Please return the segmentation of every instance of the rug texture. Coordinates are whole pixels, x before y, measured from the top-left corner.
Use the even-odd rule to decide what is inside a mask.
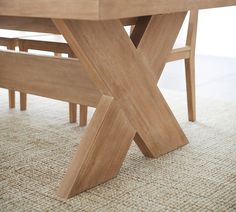
[[[165,91],[164,94],[188,138],[190,143],[184,147],[157,159],[149,159],[144,157],[134,143],[131,148],[117,178],[68,200],[62,200],[55,195],[57,189],[75,149],[77,148],[84,130],[76,124],[68,124],[68,107],[67,103],[31,96],[29,98],[28,105],[29,109],[25,112],[20,112],[18,108],[9,111],[6,91],[1,90],[0,101],[0,211],[109,211],[231,211],[236,211],[236,103],[230,102],[225,103],[207,99],[198,99],[198,121],[192,124],[187,121],[186,98],[184,94]],[[91,108],[89,115],[91,119],[93,111]]]

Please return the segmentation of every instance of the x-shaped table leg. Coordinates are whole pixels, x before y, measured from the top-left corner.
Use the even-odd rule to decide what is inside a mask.
[[[134,136],[136,142],[144,154],[149,157],[157,157],[187,144],[187,139],[156,85],[157,73],[161,72],[165,64],[167,58],[172,48],[186,13],[180,13],[161,16],[152,16],[137,49],[128,36],[119,20],[105,21],[96,22],[88,21],[53,20],[57,27],[62,33],[74,52],[86,69],[88,74],[103,95],[97,107],[97,109],[82,139],[78,149],[66,175],[59,189],[59,195],[66,198],[70,197],[113,178],[117,176]],[[160,24],[162,32],[156,29]],[[157,48],[154,53],[153,46]]]

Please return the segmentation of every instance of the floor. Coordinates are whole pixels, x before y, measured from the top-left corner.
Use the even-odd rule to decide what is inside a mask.
[[[197,96],[204,97],[210,97],[218,100],[231,101],[236,101],[236,58],[226,58],[209,56],[197,55],[196,58],[196,84]],[[166,89],[178,91],[185,92],[185,77],[184,60],[168,63],[166,66],[160,81],[159,84],[160,87]]]
[[[17,110],[8,110],[8,100],[6,90],[4,95],[0,94],[0,212],[23,212],[27,211],[44,212],[66,211],[71,212],[115,212],[119,211],[132,212],[164,212],[168,211],[175,212],[198,212],[219,211],[236,212],[236,147],[235,143],[236,139],[236,119],[231,117],[236,117],[236,102],[217,101],[210,98],[198,98],[198,109],[197,122],[192,123],[187,121],[185,93],[163,90],[163,93],[182,128],[189,139],[189,144],[177,150],[156,159],[145,158],[133,142],[118,176],[112,180],[67,200],[59,199],[56,193],[73,154],[85,129],[73,124],[68,124],[68,107],[66,103],[34,96],[28,96],[28,110],[22,113],[18,109],[19,103],[17,98]],[[89,109],[89,121],[92,115]]]

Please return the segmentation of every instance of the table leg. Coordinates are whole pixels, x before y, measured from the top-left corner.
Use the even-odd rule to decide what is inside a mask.
[[[79,147],[65,176],[60,186],[58,193],[59,196],[63,198],[69,198],[83,191],[105,182],[117,176],[130,146],[132,140],[135,134],[135,130],[131,127],[122,110],[120,110],[113,98],[107,96],[103,96],[100,101],[93,117],[86,129],[85,134],[80,142]]]
[[[77,57],[80,59],[81,63],[86,69],[87,73],[102,93],[110,98],[114,98],[114,106],[118,112],[111,112],[107,111],[109,119],[108,123],[94,117],[92,123],[90,123],[77,152],[74,160],[67,173],[70,178],[65,177],[60,190],[63,197],[68,197],[106,181],[113,177],[118,173],[118,169],[108,168],[105,176],[98,167],[106,167],[106,159],[113,162],[113,154],[105,155],[106,145],[118,150],[120,145],[126,145],[122,152],[123,157],[119,157],[119,168],[122,163],[128,147],[135,133],[136,141],[143,153],[149,157],[157,157],[166,153],[174,150],[188,143],[187,139],[159,90],[156,85],[155,74],[141,50],[136,48],[123,28],[122,24],[118,20],[112,21],[100,21],[98,22],[88,21],[54,20],[54,22],[69,44]],[[90,144],[96,146],[97,142],[100,144],[98,157],[98,151],[91,153],[91,158],[87,158],[84,154],[83,146]],[[81,167],[87,167],[91,163],[95,163],[94,158],[96,158],[96,164],[94,170],[87,173],[85,182]],[[100,127],[98,135],[103,137],[102,141],[92,140],[90,138],[94,133],[92,124]],[[158,67],[163,67],[162,62],[166,60],[170,53],[172,47],[161,51],[168,56],[162,58],[159,62],[155,61]],[[147,29],[140,44],[144,45],[145,39],[149,38],[151,42],[156,42],[154,36],[150,36]],[[166,45],[171,46],[178,35],[163,38]],[[96,117],[104,116],[99,106],[95,113]],[[154,27],[157,20],[155,16],[151,18],[149,25]],[[184,14],[174,17],[183,21]],[[176,22],[171,23],[171,18],[168,22],[173,28]],[[128,136],[116,136],[120,133],[123,134],[126,132]],[[119,129],[119,125],[123,122],[124,128]],[[171,27],[168,27],[168,34],[172,33]],[[111,133],[110,127],[117,129]],[[122,115],[111,116],[113,113]],[[105,161],[101,160],[106,155]],[[81,183],[70,183],[76,181]],[[73,175],[74,171],[78,175]]]

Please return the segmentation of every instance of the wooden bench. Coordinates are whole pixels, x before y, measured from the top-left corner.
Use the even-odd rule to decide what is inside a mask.
[[[187,36],[186,46],[179,48],[173,49],[168,59],[168,62],[184,59],[185,60],[187,97],[188,109],[188,115],[189,121],[196,121],[196,108],[195,85],[195,57],[196,37],[197,31],[198,11],[194,10],[190,12],[188,31]],[[24,52],[28,52],[30,49],[34,50],[47,51],[54,52],[54,55],[59,57],[64,53],[68,54],[69,57],[74,58],[73,52],[67,43],[63,39],[60,35],[50,34],[52,35],[42,35],[26,37],[12,38],[0,38],[0,45],[6,46],[13,51],[18,45],[20,51]],[[124,25],[132,25],[131,36],[134,41],[137,45],[139,38],[136,34],[140,35],[144,33],[150,19],[150,17],[147,17],[140,26],[142,27],[135,30],[135,25],[139,18],[125,19],[122,21]],[[70,123],[75,123],[77,120],[77,103],[69,103],[69,117]],[[80,126],[85,126],[87,123],[87,105],[80,105]],[[20,107],[21,111],[26,110],[27,100],[26,93],[20,92]],[[9,107],[14,109],[15,105],[15,93],[13,90],[9,90]],[[140,33],[141,30],[143,33]]]
[[[65,53],[68,54],[68,57],[72,58],[74,57],[73,53],[66,43],[64,43],[62,39],[57,36],[56,38],[53,34],[53,39],[49,39],[51,35],[33,35],[35,36],[12,38],[0,37],[0,46],[6,46],[8,50],[15,50],[17,46],[21,52],[28,52],[30,49],[35,50],[46,51],[53,52],[56,57],[61,57],[61,54]],[[75,103],[69,103],[69,119],[70,123],[76,123],[77,121],[77,104]],[[81,105],[80,106],[80,126],[86,126],[87,122],[87,106]],[[27,94],[23,92],[20,92],[20,110],[24,112],[27,108]],[[9,90],[9,108],[15,108],[15,91],[13,90]]]

